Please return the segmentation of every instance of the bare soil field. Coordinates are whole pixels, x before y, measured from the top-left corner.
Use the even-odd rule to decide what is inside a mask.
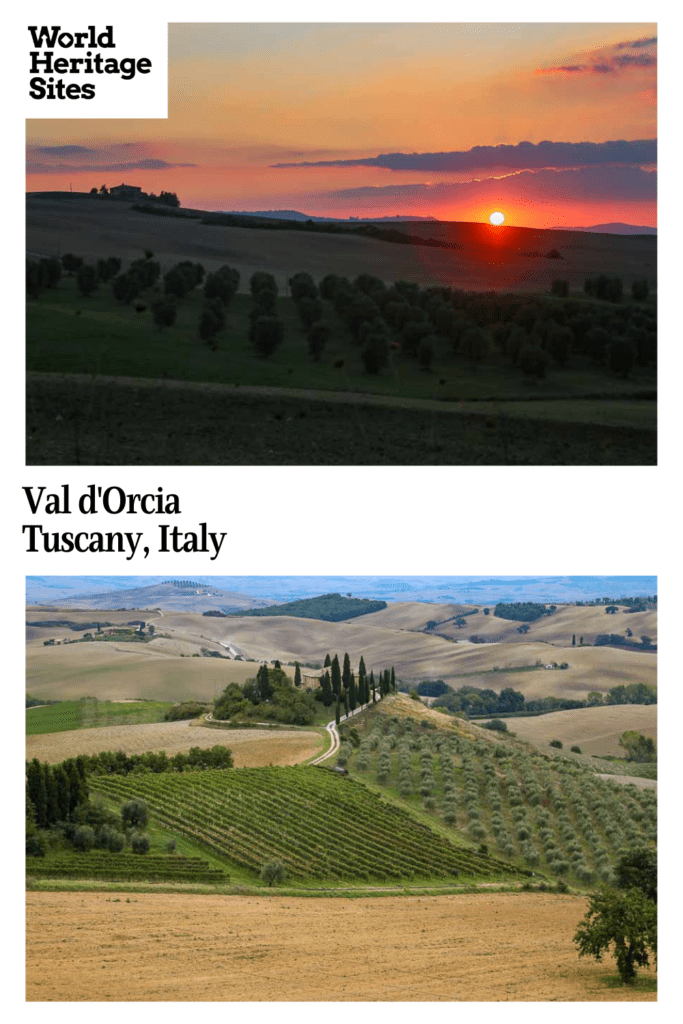
[[[618,744],[619,737],[625,730],[633,730],[657,741],[657,705],[618,705],[553,712],[537,717],[508,719],[508,729],[521,738],[538,746],[546,747],[552,739],[559,739],[567,748],[576,745],[580,746],[583,754],[603,756],[624,756],[624,750]]]
[[[617,972],[609,957],[602,964],[578,958],[571,938],[588,905],[584,898],[566,895],[497,894],[356,899],[133,894],[129,902],[110,893],[28,893],[27,898],[27,1001],[655,1001],[657,993],[624,987],[608,987]],[[654,971],[641,976],[655,979]]]
[[[317,279],[330,272],[353,278],[368,271],[388,282],[402,279],[427,284],[445,284],[469,290],[547,291],[559,271],[556,259],[522,257],[521,252],[558,250],[562,253],[561,276],[574,288],[582,288],[585,277],[605,271],[621,276],[627,289],[635,278],[656,279],[657,237],[634,237],[558,231],[538,231],[509,227],[491,230],[491,226],[441,222],[398,226],[399,231],[457,243],[463,248],[449,249],[393,244],[353,235],[209,226],[194,220],[153,216],[131,210],[128,204],[89,196],[45,193],[27,196],[26,246],[29,253],[43,255],[71,251],[91,262],[115,254],[126,262],[140,257],[146,247],[153,250],[164,271],[182,259],[199,260],[209,272],[226,263],[239,269],[242,276],[241,289],[247,291],[249,278],[257,269],[273,273],[282,291],[293,273],[306,270]]]
[[[163,750],[170,756],[180,752],[187,752],[192,747],[210,748],[216,745],[227,747],[233,752],[235,767],[283,766],[297,764],[322,751],[322,739],[319,733],[282,729],[226,729],[204,728],[187,721],[93,728],[38,735],[26,736],[26,758],[55,763],[79,754],[94,754],[106,750],[121,750],[130,755]]]

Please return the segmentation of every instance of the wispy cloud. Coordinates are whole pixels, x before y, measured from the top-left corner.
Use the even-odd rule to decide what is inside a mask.
[[[531,198],[542,201],[562,199],[563,204],[612,201],[656,201],[657,171],[646,171],[638,167],[612,166],[605,167],[589,167],[559,170],[524,171],[500,177],[458,183],[446,182],[431,184],[418,183],[383,186],[364,186],[337,190],[325,193],[330,199],[360,201],[422,201],[438,205],[463,202],[487,197],[521,201]]]
[[[629,50],[642,51],[646,49],[654,50],[657,42],[657,36],[628,41],[624,41],[602,48],[590,55],[589,59],[581,63],[574,62],[536,69],[535,75],[553,75],[604,74],[613,73],[629,68],[647,68],[656,67],[657,59],[655,52],[620,53],[616,51]]]
[[[125,172],[131,170],[152,170],[182,167],[194,167],[198,165],[191,163],[173,163],[156,159],[143,159],[136,162],[103,164],[96,163],[68,164],[61,163],[56,164],[27,161],[27,173],[41,174],[60,173],[76,173],[80,172],[101,173]]]
[[[539,143],[521,142],[515,145],[477,146],[469,150],[438,153],[402,153],[382,154],[375,157],[292,163],[279,163],[271,166],[276,168],[333,166],[340,167],[367,166],[397,171],[472,172],[490,169],[527,170],[546,168],[572,168],[596,165],[635,165],[656,163],[657,140],[642,140],[632,141],[616,140],[602,143],[571,143],[544,141]]]

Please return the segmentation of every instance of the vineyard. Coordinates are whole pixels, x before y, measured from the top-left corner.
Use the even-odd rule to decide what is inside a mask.
[[[481,852],[458,845],[405,810],[385,800],[360,783],[320,768],[292,767],[208,771],[188,774],[111,776],[91,777],[90,789],[119,802],[137,797],[144,799],[156,824],[208,849],[212,854],[252,872],[259,872],[266,861],[282,860],[291,880],[386,881],[467,877],[497,877],[516,873],[516,869]]]
[[[183,857],[175,855],[148,854],[144,856],[129,852],[111,853],[106,851],[93,850],[79,855],[51,853],[42,858],[32,858],[26,874],[31,878],[84,878],[111,881],[188,882],[215,884],[228,881],[223,871],[211,868],[207,862],[198,857]]]
[[[441,731],[426,732],[410,719],[378,715],[373,727],[356,748],[350,741],[343,744],[337,761],[376,788],[398,795],[407,808],[427,812],[444,826],[497,853],[522,869],[536,870],[583,884],[612,880],[612,865],[618,853],[625,847],[656,843],[657,827],[656,795],[653,791],[603,780],[576,762],[529,753],[503,739],[498,743],[448,734]]]

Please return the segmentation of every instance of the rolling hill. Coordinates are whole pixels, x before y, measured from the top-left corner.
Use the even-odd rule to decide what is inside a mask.
[[[635,278],[656,278],[656,238],[562,230],[539,230],[510,227],[491,229],[490,225],[453,222],[410,223],[410,233],[455,247],[450,249],[393,244],[346,233],[332,234],[202,225],[198,219],[153,216],[132,210],[126,203],[103,201],[96,196],[74,193],[34,193],[27,196],[27,251],[34,256],[72,251],[91,261],[115,254],[126,262],[138,258],[146,248],[153,250],[164,271],[180,259],[199,260],[210,272],[227,263],[240,270],[244,290],[251,275],[260,269],[274,274],[282,291],[293,272],[306,271],[318,279],[330,272],[353,278],[362,273],[371,273],[386,281],[407,280],[427,284],[447,284],[470,290],[548,291],[558,272],[557,261],[522,255],[527,252],[546,253],[556,248],[562,255],[562,275],[575,288],[582,288],[585,277],[603,272],[606,268],[622,277],[627,288]]]

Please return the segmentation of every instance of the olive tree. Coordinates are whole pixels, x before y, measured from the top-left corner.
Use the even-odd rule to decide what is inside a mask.
[[[271,887],[275,883],[279,884],[284,881],[286,874],[286,869],[284,864],[280,861],[271,861],[263,865],[261,872],[261,879]]]

